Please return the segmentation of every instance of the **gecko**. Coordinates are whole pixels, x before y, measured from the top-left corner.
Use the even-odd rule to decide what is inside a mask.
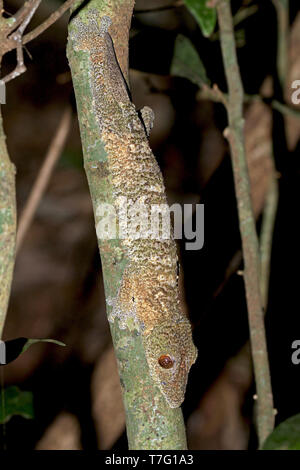
[[[129,237],[121,240],[128,263],[124,271],[116,297],[112,302],[112,309],[108,318],[111,323],[118,317],[120,328],[126,328],[128,319],[133,318],[139,329],[151,377],[160,390],[171,408],[178,408],[184,399],[189,371],[197,356],[197,350],[193,342],[191,326],[180,305],[178,287],[178,260],[175,240],[172,236],[167,239],[142,238],[136,239]],[[161,171],[149,145],[148,137],[153,123],[153,111],[147,107],[138,112],[131,100],[129,89],[118,62],[110,33],[111,19],[107,16],[103,16],[99,25],[96,13],[91,12],[87,24],[75,17],[76,42],[78,49],[89,52],[89,74],[93,100],[93,107],[106,153],[114,200],[116,204],[124,197],[133,205],[142,195],[146,207],[150,208],[154,205],[167,204],[165,188]]]

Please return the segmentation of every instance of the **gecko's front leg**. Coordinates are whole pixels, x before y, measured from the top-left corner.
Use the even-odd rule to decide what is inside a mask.
[[[125,269],[117,297],[110,302],[112,308],[108,319],[112,324],[116,318],[119,322],[119,327],[122,329],[134,327],[140,330],[141,325],[140,324],[137,316],[136,299],[136,290],[134,276],[130,275],[130,269]]]

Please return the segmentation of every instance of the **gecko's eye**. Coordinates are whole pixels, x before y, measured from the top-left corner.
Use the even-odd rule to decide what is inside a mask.
[[[163,355],[159,357],[158,362],[161,367],[165,369],[169,369],[169,368],[173,367],[174,363],[173,359],[168,355]]]

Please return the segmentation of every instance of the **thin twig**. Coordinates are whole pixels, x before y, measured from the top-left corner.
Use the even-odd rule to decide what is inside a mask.
[[[12,49],[16,48],[17,58],[17,64],[14,70],[2,78],[2,82],[7,83],[12,80],[19,76],[27,70],[24,63],[22,40],[23,34],[25,30],[32,18],[35,12],[39,6],[42,0],[31,0],[25,3],[23,7],[16,13],[15,17],[15,21],[13,25],[9,29],[5,29],[3,33],[7,39],[7,44],[12,44]]]
[[[32,0],[30,4],[30,9],[25,10],[21,15],[20,24],[17,30],[13,31],[8,38],[8,40],[12,40],[15,45],[17,53],[17,64],[14,70],[3,78],[2,80],[5,84],[14,79],[26,71],[26,67],[24,63],[23,49],[22,42],[22,38],[24,31],[28,25],[41,2],[41,0]]]
[[[24,36],[24,32],[41,2],[41,0],[30,0],[24,4],[10,20],[9,26],[8,23],[4,22],[2,28],[1,52],[1,56],[10,51],[16,49],[17,51],[17,64],[14,70],[2,79],[3,82],[9,82],[26,71],[26,69],[23,58],[23,45],[37,37],[55,22],[71,7],[75,0],[68,0],[59,8],[53,13],[40,25],[32,31]],[[12,19],[14,19],[14,23],[10,24]]]
[[[261,292],[264,309],[266,311],[267,306],[269,285],[270,269],[271,260],[272,242],[277,209],[279,193],[278,186],[278,182],[274,171],[273,170],[270,180],[270,185],[268,190],[264,209],[260,239],[261,268],[260,278],[261,276]]]
[[[225,133],[230,145],[235,186],[244,261],[244,276],[253,362],[257,393],[258,416],[257,418],[259,443],[260,447],[273,428],[274,422],[273,401],[265,333],[264,318],[260,288],[260,264],[259,247],[251,199],[249,178],[246,157],[244,139],[244,126],[243,109],[244,95],[237,58],[230,1],[225,0],[217,0],[216,5],[219,24],[222,53],[229,93],[227,110],[229,123],[229,127]]]
[[[269,100],[271,99],[265,97],[258,94],[250,95],[244,93],[244,103],[259,102],[263,103],[268,106],[280,112],[284,115],[287,115],[295,118],[300,120],[300,112],[297,108],[281,102],[275,99]],[[211,87],[204,83],[203,83],[196,96],[197,100],[209,99],[214,102],[223,103],[226,107],[227,103],[227,94],[223,92],[215,85]]]
[[[211,87],[205,83],[202,83],[202,84],[201,88],[197,94],[197,100],[204,99],[209,99],[214,102],[221,103],[226,107],[227,105],[227,95],[220,90],[217,84],[215,84]]]
[[[271,107],[271,108],[276,110],[285,115],[291,116],[297,119],[300,119],[300,110],[295,107],[288,104],[284,103],[281,102],[276,99],[274,99],[266,98],[265,97],[258,94],[250,95],[246,94],[245,93],[244,98],[245,103],[258,102],[264,103],[266,105]],[[201,99],[201,94],[200,97]]]
[[[75,2],[77,0],[66,0],[65,3],[54,12],[41,24],[23,37],[23,46],[37,37],[41,34],[59,19]]]
[[[275,99],[273,100],[272,100],[270,104],[272,109],[279,111],[281,114],[293,117],[299,120],[300,118],[300,112],[297,108],[281,102]]]
[[[234,26],[236,26],[240,24],[240,23],[244,21],[248,18],[256,13],[259,9],[258,5],[250,5],[252,6],[241,8],[240,8],[234,16],[233,18],[233,22]]]
[[[233,18],[233,23],[235,27],[237,26],[249,17],[255,14],[259,9],[258,5],[254,5],[247,7],[243,7],[239,9]],[[209,39],[212,41],[215,41],[220,39],[219,35],[219,31],[215,31],[217,32],[212,33]]]
[[[47,186],[55,165],[63,150],[71,125],[72,112],[70,106],[68,105],[62,116],[57,128],[56,132],[50,145],[44,161],[22,213],[19,221],[17,233],[16,252],[18,252],[35,214],[37,208]]]
[[[21,43],[21,34],[19,37],[19,42],[16,49],[17,51],[17,64],[14,70],[1,79],[2,83],[7,83],[12,80],[16,78],[26,71],[26,66],[25,68],[24,62],[23,51]]]
[[[272,154],[273,168],[269,185],[263,216],[260,241],[261,261],[261,290],[265,310],[267,306],[270,269],[273,234],[279,195],[279,191],[274,158]],[[281,89],[281,95],[284,96],[288,66],[289,34],[289,0],[272,0],[276,10],[278,27],[277,34],[277,73]],[[284,114],[288,114],[298,118],[300,117],[300,112],[276,100],[272,100],[271,104],[272,108],[279,111]]]
[[[282,103],[276,100],[273,100],[271,103],[272,108],[282,113],[282,114],[290,116],[295,118],[299,120],[300,118],[300,110]]]
[[[11,23],[8,29],[8,33],[10,33],[17,29],[20,25],[21,25],[29,18],[25,27],[27,26],[34,13],[38,7],[41,1],[42,0],[30,0],[25,2],[23,6],[12,16],[11,15],[10,21]],[[13,22],[11,21],[14,20]]]
[[[31,9],[27,16],[26,16],[20,25],[18,29],[18,32],[23,35],[23,34],[25,30],[32,18],[35,12],[39,6],[41,2],[41,0],[33,0]]]

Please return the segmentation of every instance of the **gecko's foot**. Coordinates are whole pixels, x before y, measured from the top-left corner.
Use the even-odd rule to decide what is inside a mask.
[[[151,131],[153,127],[154,121],[154,112],[150,107],[146,106],[140,110],[140,114],[146,130],[147,137],[149,137]]]
[[[129,328],[130,330],[135,329],[139,330],[139,324],[137,318],[135,309],[134,300],[129,301],[131,302],[121,302],[118,297],[112,304],[112,309],[109,315],[108,314],[108,319],[110,323],[114,323],[117,318],[120,329],[125,329]]]

